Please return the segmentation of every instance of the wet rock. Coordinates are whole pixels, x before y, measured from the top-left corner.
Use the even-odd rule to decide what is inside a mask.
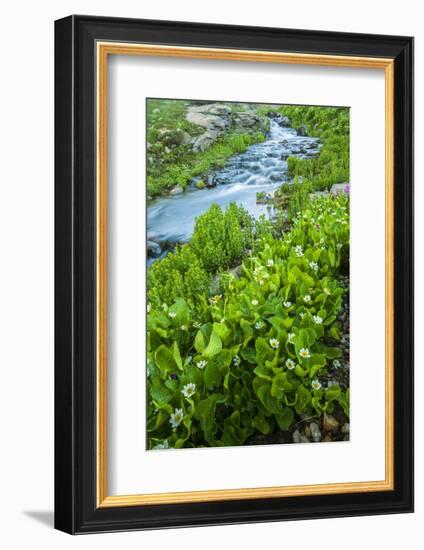
[[[282,116],[280,120],[280,125],[284,127],[289,127],[291,126],[291,122],[290,118],[286,116]]]
[[[159,257],[162,251],[160,245],[154,241],[150,240],[147,240],[147,253],[148,257],[152,257],[155,258]]]
[[[318,442],[321,441],[321,432],[317,423],[314,422],[310,424],[311,435],[314,442]]]
[[[340,425],[338,421],[331,415],[326,413],[324,413],[323,420],[323,429],[328,432],[332,432],[336,433],[339,429]]]
[[[297,135],[300,136],[307,136],[307,129],[306,125],[303,125],[298,128],[297,129]]]
[[[170,190],[169,194],[172,195],[176,195],[180,194],[184,192],[184,189],[182,187],[178,186],[177,186]]]
[[[206,185],[208,188],[212,188],[216,186],[217,184],[217,182],[213,175],[209,175],[206,180]]]

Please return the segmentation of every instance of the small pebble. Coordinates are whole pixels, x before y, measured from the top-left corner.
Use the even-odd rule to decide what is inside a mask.
[[[350,426],[349,423],[346,423],[342,426],[341,431],[344,434],[349,434],[350,430]]]
[[[299,431],[300,430],[295,430],[297,431],[293,432],[293,442],[296,443],[300,443],[301,441],[301,435]]]

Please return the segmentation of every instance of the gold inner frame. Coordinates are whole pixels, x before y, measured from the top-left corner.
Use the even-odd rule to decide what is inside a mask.
[[[394,489],[394,295],[394,86],[394,60],[389,58],[358,57],[208,48],[188,47],[98,41],[96,45],[97,65],[97,256],[97,415],[97,507],[112,507],[262,498],[386,491]],[[131,55],[225,60],[361,68],[384,69],[385,73],[385,240],[385,355],[385,480],[373,481],[234,489],[108,496],[107,487],[107,63],[109,55]]]

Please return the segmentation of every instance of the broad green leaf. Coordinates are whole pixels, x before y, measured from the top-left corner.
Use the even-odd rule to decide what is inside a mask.
[[[305,412],[311,401],[312,397],[310,391],[302,385],[301,385],[297,388],[296,392],[297,400],[295,409],[298,414]]]
[[[279,428],[284,431],[288,430],[293,423],[294,421],[294,414],[293,410],[289,407],[285,407],[282,413],[276,415],[277,425],[278,423]]]

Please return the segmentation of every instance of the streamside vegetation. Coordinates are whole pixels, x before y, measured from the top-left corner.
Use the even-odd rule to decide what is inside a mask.
[[[162,259],[156,259],[148,269],[147,340],[147,417],[148,449],[156,449],[343,440],[349,437],[348,315],[349,233],[349,114],[346,108],[255,106],[256,117],[280,116],[288,118],[292,127],[320,139],[321,149],[315,158],[288,158],[289,180],[282,183],[272,197],[272,215],[255,219],[236,201],[224,210],[214,203],[196,221],[193,235],[188,243],[178,245]],[[245,134],[230,129],[203,151],[187,147],[180,156],[164,153],[166,144],[158,139],[156,119],[166,119],[172,132],[190,132],[194,140],[202,133],[183,118],[188,105],[164,105],[160,101],[149,106],[153,120],[148,139],[156,142],[152,166],[148,168],[148,183],[151,196],[209,170],[236,152],[233,140],[242,139],[243,146],[259,139],[258,130]],[[344,184],[334,192],[329,192],[335,184]],[[173,171],[177,171],[183,179],[177,180]]]

